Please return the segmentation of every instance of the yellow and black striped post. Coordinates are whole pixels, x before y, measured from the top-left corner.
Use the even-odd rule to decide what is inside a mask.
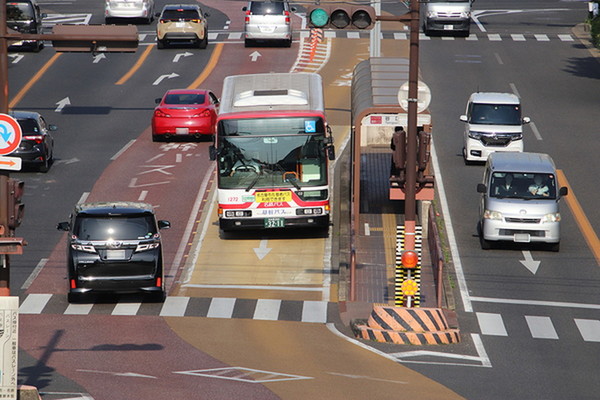
[[[405,226],[397,226],[396,249],[395,278],[395,306],[402,307],[420,307],[420,301],[421,266],[422,254],[422,226],[415,226],[415,247],[414,251],[417,255],[416,265],[407,268],[403,263],[402,257],[405,252]]]

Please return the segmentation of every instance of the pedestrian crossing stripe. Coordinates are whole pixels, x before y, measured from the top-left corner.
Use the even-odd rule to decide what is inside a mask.
[[[20,314],[106,315],[125,316],[195,317],[263,320],[280,321],[292,321],[323,324],[336,321],[331,317],[339,314],[337,303],[322,301],[310,301],[267,299],[217,298],[203,298],[176,296],[168,296],[163,303],[151,303],[130,301],[113,303],[67,303],[66,295],[52,294],[30,294],[23,297],[19,310]]]
[[[556,340],[561,339],[550,317],[546,316],[537,316],[525,315],[524,318],[529,331],[530,336],[534,339]],[[501,314],[497,313],[493,313],[477,312],[476,315],[482,335],[502,337],[508,337],[510,333],[505,324]],[[573,320],[578,331],[584,342],[596,342],[600,343],[600,320],[575,318]]]

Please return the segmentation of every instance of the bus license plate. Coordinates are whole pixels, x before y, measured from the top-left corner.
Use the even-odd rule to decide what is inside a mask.
[[[267,228],[281,228],[285,227],[285,219],[283,218],[265,218],[264,221],[264,227]]]

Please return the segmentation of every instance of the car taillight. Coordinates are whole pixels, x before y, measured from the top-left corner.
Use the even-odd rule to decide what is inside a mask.
[[[289,11],[284,11],[285,18],[285,22],[286,24],[290,24],[290,15]]]
[[[42,143],[44,138],[43,137],[42,135],[29,135],[27,136],[23,136],[23,140],[28,140],[33,141],[37,144],[38,144]]]
[[[154,111],[154,116],[157,117],[171,117],[171,115],[159,109],[158,109]]]
[[[251,21],[250,20],[249,16],[251,15],[251,11],[246,11],[245,23],[247,24]]]
[[[206,109],[205,109],[194,115],[194,117],[209,117],[210,115],[210,111]]]
[[[192,23],[200,23],[200,20],[198,19],[193,19],[189,21]]]

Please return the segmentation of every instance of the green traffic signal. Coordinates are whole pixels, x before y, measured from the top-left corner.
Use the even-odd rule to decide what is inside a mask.
[[[321,8],[316,8],[310,12],[310,21],[313,26],[318,27],[324,27],[329,21],[329,17],[328,13],[325,9]]]

